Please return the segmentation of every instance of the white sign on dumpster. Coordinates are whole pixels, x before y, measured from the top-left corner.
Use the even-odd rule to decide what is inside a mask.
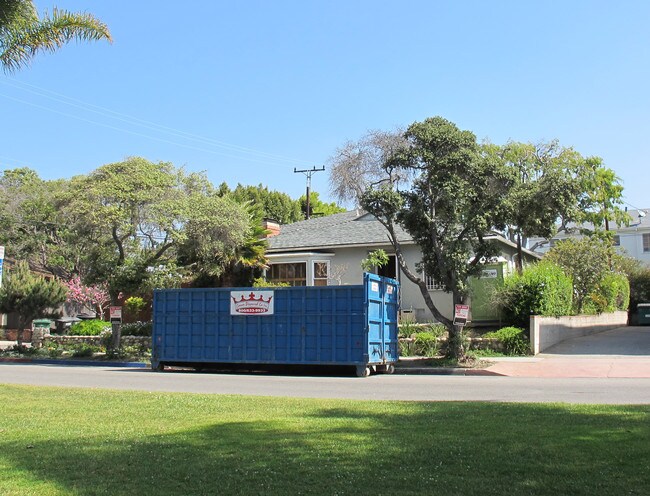
[[[230,291],[231,300],[230,305],[230,315],[254,315],[258,316],[274,314],[274,291],[259,291],[254,290],[250,291]]]

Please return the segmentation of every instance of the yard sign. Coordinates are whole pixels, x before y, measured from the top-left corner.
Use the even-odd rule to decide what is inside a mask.
[[[468,320],[469,314],[469,305],[464,305],[456,304],[455,306],[454,319],[453,324],[455,325],[464,326]]]

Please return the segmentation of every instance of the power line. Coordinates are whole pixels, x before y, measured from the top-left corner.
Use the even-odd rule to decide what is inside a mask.
[[[13,97],[0,93],[1,97],[54,113],[110,129],[141,137],[160,142],[166,143],[185,148],[217,155],[229,158],[240,159],[244,159],[251,162],[266,164],[270,163],[271,159],[265,160],[239,156],[205,148],[200,148],[196,146],[186,144],[133,131],[89,119],[65,112],[61,111]],[[283,162],[274,161],[277,163],[270,165],[279,165]]]
[[[118,112],[107,108],[92,104],[49,90],[8,78],[1,78],[0,82],[11,87],[34,94],[53,101],[135,126],[141,127],[146,129],[203,144],[225,149],[235,153],[256,156],[270,161],[284,163],[307,163],[307,161],[261,151],[251,148],[228,143],[176,129],[143,119]],[[242,157],[230,155],[173,141],[136,132],[84,118],[80,116],[56,110],[52,108],[6,95],[0,94],[4,98],[79,120],[142,137],[201,151],[217,154],[233,158],[242,158]],[[246,159],[248,160],[266,163],[260,160]]]

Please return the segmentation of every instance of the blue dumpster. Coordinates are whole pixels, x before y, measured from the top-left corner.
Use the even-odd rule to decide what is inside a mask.
[[[165,365],[201,368],[217,365],[235,364],[254,365],[320,365],[353,366],[358,376],[367,376],[372,371],[391,373],[398,358],[398,330],[397,325],[399,285],[397,281],[372,274],[364,274],[363,285],[308,287],[267,288],[219,288],[158,290],[154,291],[152,346],[152,369],[163,370]]]

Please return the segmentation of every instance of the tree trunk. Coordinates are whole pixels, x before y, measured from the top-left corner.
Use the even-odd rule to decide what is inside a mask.
[[[465,326],[454,325],[452,320],[447,326],[449,333],[447,352],[447,357],[458,360],[460,362],[464,361],[466,356],[466,345],[463,333],[463,327]],[[463,297],[455,291],[453,294],[453,301],[454,305],[463,303]]]
[[[523,254],[521,234],[519,231],[517,234],[517,252],[516,269],[518,274],[521,275],[523,271]]]

